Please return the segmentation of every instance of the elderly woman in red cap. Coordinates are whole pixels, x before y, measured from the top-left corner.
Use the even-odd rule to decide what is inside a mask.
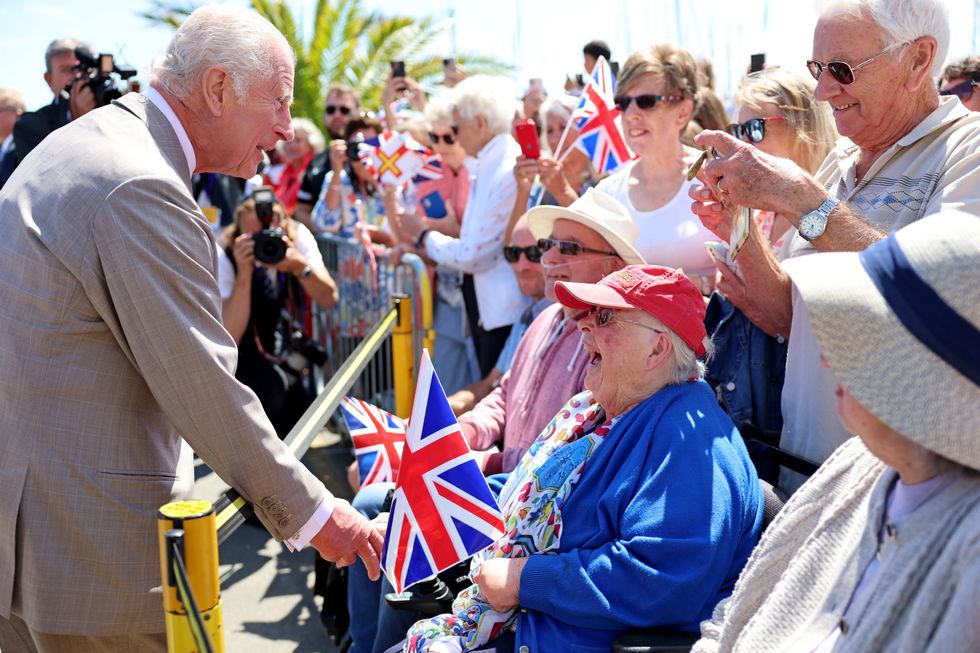
[[[830,253],[801,257],[785,266],[808,312],[824,362],[837,379],[837,412],[844,426],[855,435],[833,453],[813,477],[794,494],[766,532],[728,600],[719,605],[712,620],[702,625],[702,638],[694,649],[700,653],[720,651],[798,651],[806,653],[885,651],[903,653],[980,651],[980,355],[980,298],[975,274],[980,261],[980,222],[975,215],[950,212],[923,219],[860,253]]]
[[[454,613],[419,622],[410,630],[405,651],[527,651],[552,653],[609,651],[616,634],[637,627],[669,626],[694,632],[719,600],[728,595],[759,534],[763,511],[761,487],[737,430],[701,377],[708,340],[703,325],[705,307],[699,290],[679,271],[664,267],[631,265],[592,284],[558,281],[555,292],[561,304],[583,313],[578,323],[590,361],[584,391],[571,399],[544,430],[514,470],[500,496],[506,534],[473,560],[472,584],[454,601]]]

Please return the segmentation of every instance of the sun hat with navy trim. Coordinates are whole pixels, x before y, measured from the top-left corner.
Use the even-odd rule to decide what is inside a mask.
[[[980,230],[980,218],[960,212],[945,212],[917,221],[862,252],[813,254],[782,263],[803,299],[820,349],[837,379],[857,401],[888,426],[931,451],[973,469],[980,470]]]

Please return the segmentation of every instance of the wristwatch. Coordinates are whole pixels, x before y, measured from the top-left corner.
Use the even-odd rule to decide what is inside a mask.
[[[313,271],[311,265],[306,265],[302,271],[299,276],[304,279],[309,278],[312,274]]]
[[[800,218],[799,227],[799,233],[805,240],[810,241],[814,240],[824,233],[829,217],[829,215],[840,202],[840,200],[834,197],[828,197],[818,208],[805,214]]]
[[[419,234],[416,240],[415,245],[415,249],[420,252],[424,250],[424,241],[427,235],[428,235],[432,229],[424,228]]]

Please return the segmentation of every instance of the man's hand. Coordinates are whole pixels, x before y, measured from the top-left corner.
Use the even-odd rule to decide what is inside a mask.
[[[351,566],[359,556],[364,563],[370,579],[376,580],[380,577],[380,556],[384,538],[377,528],[373,526],[345,500],[335,498],[333,511],[329,520],[319,532],[312,538],[311,545],[315,547],[323,558],[333,562],[340,567]]]
[[[94,95],[87,81],[82,79],[75,79],[69,94],[69,108],[72,120],[76,119],[96,108],[96,104]]]
[[[473,578],[483,596],[495,611],[504,612],[518,606],[521,573],[528,560],[527,558],[507,559],[506,557],[484,561]]]
[[[333,139],[329,145],[329,158],[331,169],[335,175],[340,174],[347,159],[346,151],[347,147],[346,141],[339,139]]]
[[[720,200],[727,207],[743,206],[754,209],[771,210],[782,214],[796,227],[802,215],[820,205],[828,195],[823,186],[789,159],[772,156],[723,132],[709,130],[699,134],[694,141],[701,148],[711,147],[719,154],[719,158],[709,160],[701,169],[697,176],[710,190],[716,200]]]

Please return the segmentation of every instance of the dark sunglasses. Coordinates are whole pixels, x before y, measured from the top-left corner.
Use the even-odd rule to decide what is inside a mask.
[[[939,93],[942,96],[956,95],[962,100],[967,99],[973,92],[974,87],[978,86],[978,82],[975,80],[969,80],[956,85],[945,90],[940,89]]]
[[[754,143],[759,143],[764,139],[766,131],[765,126],[767,122],[780,122],[786,119],[780,116],[775,117],[768,117],[751,119],[742,123],[734,123],[729,125],[729,131],[731,135],[740,140],[744,140],[746,137]]]
[[[643,94],[635,96],[615,96],[614,101],[616,106],[621,112],[625,112],[631,103],[635,101],[638,108],[642,110],[650,110],[654,108],[658,102],[665,101],[679,101],[684,99],[682,95],[666,95]]]
[[[429,132],[429,137],[433,145],[438,144],[441,138],[445,143],[447,145],[455,145],[455,129],[453,134],[445,134],[441,135],[433,132]]]
[[[585,247],[578,243],[571,241],[566,241],[554,239],[539,239],[536,246],[543,252],[547,251],[554,247],[558,247],[560,255],[572,257],[585,253],[591,253],[615,256],[619,256],[618,252],[601,250]]]
[[[894,49],[908,43],[898,43],[890,46],[868,59],[854,66],[842,61],[833,61],[824,63],[813,60],[807,60],[807,66],[808,70],[815,80],[819,81],[824,69],[826,69],[836,81],[844,85],[848,85],[854,82],[855,73],[862,68]]]
[[[627,319],[616,313],[613,309],[606,307],[592,307],[588,313],[593,319],[597,327],[601,328],[605,327],[614,322],[620,322],[633,324],[658,333],[666,333],[663,331],[655,328],[632,320]]]
[[[538,245],[533,245],[527,247],[507,246],[503,247],[503,252],[505,260],[510,263],[517,263],[522,252],[526,256],[529,262],[534,263],[540,262],[542,255],[542,251]]]
[[[340,114],[346,116],[351,114],[352,110],[350,107],[344,106],[327,105],[325,108],[325,114],[332,115],[339,111]]]

